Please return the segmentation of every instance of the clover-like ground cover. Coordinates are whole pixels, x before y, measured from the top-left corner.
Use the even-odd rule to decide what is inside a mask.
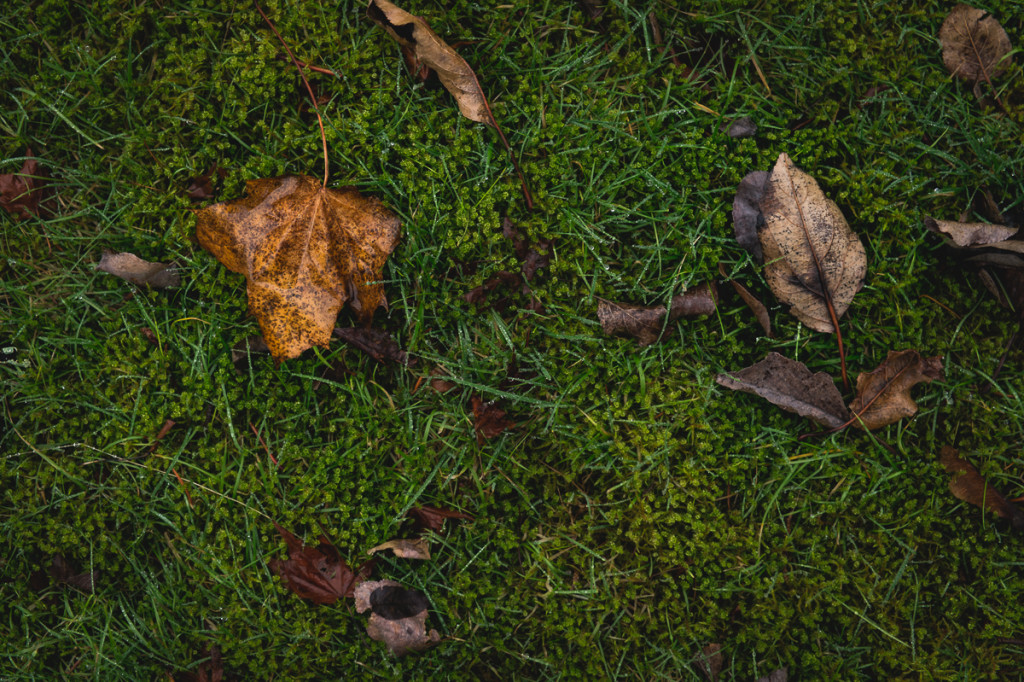
[[[196,245],[186,186],[216,162],[218,199],[239,197],[246,180],[274,174],[320,172],[319,133],[297,76],[255,10],[232,2],[9,3],[0,12],[0,150],[11,173],[28,144],[55,178],[57,209],[48,221],[0,215],[0,337],[4,350],[0,479],[0,677],[11,680],[178,678],[215,645],[234,679],[599,679],[696,678],[694,655],[710,642],[722,644],[725,674],[751,680],[786,665],[794,679],[1009,679],[1022,674],[1022,535],[951,496],[937,454],[952,444],[1010,497],[1021,496],[1024,373],[1017,348],[992,379],[1016,321],[922,229],[925,214],[955,220],[983,187],[1007,210],[1020,212],[1024,86],[1019,62],[995,80],[1004,113],[945,72],[936,35],[948,8],[939,3],[746,1],[610,3],[596,20],[577,2],[409,2],[403,7],[425,17],[474,66],[531,184],[538,209],[526,212],[514,171],[492,130],[461,118],[450,96],[409,76],[395,45],[364,17],[362,3],[267,2],[265,8],[300,58],[338,73],[312,77],[327,123],[333,177],[378,197],[403,218],[403,238],[384,270],[391,309],[376,318],[420,363],[413,371],[382,365],[338,343],[279,365],[256,353],[233,362],[231,349],[257,330],[245,309],[244,282]],[[835,339],[802,328],[770,299],[761,274],[733,239],[727,206],[746,172],[770,167],[781,151],[816,178],[866,244],[868,281],[842,322],[851,373],[872,369],[894,348],[945,356],[946,379],[917,389],[918,416],[881,430],[893,453],[858,431],[799,441],[807,422],[714,384],[717,372],[747,366],[772,349],[837,376]],[[447,530],[430,563],[381,562],[378,573],[428,594],[443,644],[418,656],[391,660],[349,605],[313,606],[288,593],[266,564],[284,551],[271,519],[312,539],[324,531],[351,560],[396,534],[404,511],[420,503],[462,509],[476,518]],[[719,262],[772,304],[776,339],[764,338],[744,305],[728,297],[710,319],[680,321],[648,349],[601,333],[595,314],[598,298],[654,303],[715,276]],[[530,283],[545,311],[477,309],[462,296],[500,270],[518,267],[500,223],[508,215],[526,237],[554,241],[552,264]],[[183,265],[184,286],[171,292],[139,289],[93,269],[104,247]],[[498,400],[518,426],[478,446],[468,405],[471,394]],[[95,577],[92,594],[32,577],[56,554]],[[1024,20],[1015,1],[989,4],[1016,46],[1024,44]],[[747,114],[760,126],[754,138],[729,139],[719,126]],[[441,363],[458,388],[442,395],[417,382]]]

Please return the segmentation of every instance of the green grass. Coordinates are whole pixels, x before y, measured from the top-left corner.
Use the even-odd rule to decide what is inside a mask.
[[[311,77],[324,103],[332,178],[380,198],[403,219],[403,238],[384,271],[391,307],[376,318],[419,362],[412,371],[383,365],[337,343],[278,366],[260,354],[232,364],[231,348],[259,329],[246,310],[244,282],[197,246],[186,186],[215,162],[228,173],[216,183],[220,200],[239,197],[247,179],[278,173],[322,173],[319,133],[295,72],[255,10],[237,2],[43,2],[0,10],[0,172],[16,172],[29,145],[55,180],[56,214],[47,220],[0,216],[0,343],[17,349],[1,366],[3,427],[0,437],[0,679],[179,679],[215,644],[232,679],[700,679],[693,657],[709,642],[722,644],[725,676],[751,680],[787,665],[792,679],[1019,679],[1024,675],[1023,536],[951,495],[936,452],[954,444],[1008,497],[1024,496],[1022,350],[1013,349],[1001,374],[992,376],[1017,320],[923,230],[924,215],[955,220],[987,188],[1007,214],[1021,216],[1024,193],[1024,81],[1020,60],[995,83],[1009,113],[987,108],[943,69],[936,36],[947,8],[935,3],[744,1],[611,3],[594,21],[575,2],[411,2],[402,6],[425,17],[474,66],[530,182],[538,208],[527,212],[512,167],[494,132],[460,117],[451,96],[411,78],[394,43],[364,17],[362,3],[266,2],[266,9],[299,58],[338,73]],[[945,356],[946,380],[915,389],[919,415],[879,431],[896,455],[858,431],[798,441],[808,422],[714,383],[716,372],[750,365],[772,349],[838,377],[835,339],[803,328],[770,296],[759,268],[734,241],[728,211],[737,182],[750,170],[769,169],[781,151],[818,180],[866,244],[869,279],[842,323],[851,373],[873,369],[892,348]],[[324,531],[351,561],[400,532],[404,510],[420,503],[459,509],[476,516],[438,537],[432,562],[382,561],[377,573],[426,592],[445,642],[427,653],[394,661],[348,604],[315,607],[288,593],[266,564],[285,550],[271,519],[312,541]],[[662,343],[647,348],[603,335],[595,317],[598,298],[653,304],[716,276],[719,263],[770,303],[778,336],[766,339],[743,304],[727,295],[715,317],[674,323]],[[531,237],[554,240],[554,259],[531,285],[546,310],[481,310],[462,295],[517,262],[500,226],[506,215]],[[178,291],[144,291],[94,269],[104,247],[183,265],[184,284]],[[29,577],[58,553],[97,577],[93,594],[55,585],[36,591]],[[478,447],[468,403],[473,394],[500,401],[518,427]],[[988,4],[1016,46],[1024,45],[1024,17],[1017,2]],[[440,363],[459,387],[443,396],[416,384]],[[718,128],[746,114],[761,128],[753,139],[730,140]],[[651,12],[682,65],[653,43]],[[167,418],[177,423],[154,448],[152,442]],[[508,381],[510,362],[532,378]],[[274,467],[253,429],[281,464]]]

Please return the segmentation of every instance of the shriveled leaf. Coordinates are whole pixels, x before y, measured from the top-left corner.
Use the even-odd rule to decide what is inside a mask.
[[[757,262],[763,262],[763,255],[758,231],[764,220],[760,206],[766,183],[770,174],[766,171],[754,171],[744,176],[737,188],[732,207],[732,218],[735,237],[740,246],[752,254]]]
[[[604,333],[611,335],[623,334],[634,337],[640,347],[649,345],[659,340],[665,328],[666,311],[669,323],[683,317],[692,317],[709,315],[715,312],[717,304],[717,294],[713,284],[705,283],[673,297],[668,312],[664,306],[640,306],[599,300],[597,314]]]
[[[36,158],[26,158],[19,172],[0,174],[0,206],[20,219],[32,216],[45,216],[50,213],[46,208],[44,203],[49,193],[45,183],[47,178],[40,168]],[[32,157],[32,148],[26,148],[25,157]]]
[[[390,335],[383,331],[372,328],[350,327],[348,328],[337,328],[333,330],[334,335],[369,355],[379,363],[392,362],[402,365],[415,364],[410,361],[407,354]]]
[[[400,221],[375,198],[365,197],[353,188],[329,189],[310,176],[286,176],[248,181],[246,197],[196,210],[198,241],[229,269],[246,276],[250,311],[257,319],[274,359],[293,358],[312,346],[327,346],[340,308],[347,302],[362,323],[368,323],[377,307],[385,303],[381,274],[382,267],[399,240]]]
[[[928,230],[943,235],[953,246],[963,248],[991,248],[1024,254],[1024,241],[1009,239],[1019,232],[1014,228],[986,223],[966,223],[954,221],[937,220],[930,217],[925,217],[925,225]]]
[[[943,62],[952,75],[971,82],[986,81],[1003,73],[1010,65],[1010,59],[1004,59],[1012,49],[1008,35],[998,21],[987,12],[964,4],[957,4],[941,25],[939,36],[942,47]]]
[[[105,250],[97,266],[98,269],[140,286],[146,285],[156,288],[172,288],[180,286],[181,281],[176,264],[172,263],[149,262],[131,253],[115,253]]]
[[[506,413],[493,401],[485,401],[475,394],[471,399],[471,407],[474,417],[474,428],[476,435],[477,443],[481,445],[487,440],[495,438],[505,430],[515,426],[514,422],[506,418]]]
[[[944,446],[940,452],[940,462],[947,471],[954,475],[949,484],[950,491],[959,499],[982,509],[986,509],[1000,517],[1009,520],[1016,529],[1024,530],[1024,511],[1017,507],[992,487],[970,462],[960,457],[957,450],[949,446]]]
[[[319,604],[332,604],[342,597],[352,597],[354,588],[367,578],[372,568],[372,562],[367,563],[354,572],[340,556],[337,550],[325,536],[321,536],[319,546],[305,545],[294,535],[275,522],[275,527],[288,546],[289,556],[288,560],[270,559],[269,568],[284,580],[288,588],[297,595]]]
[[[867,263],[865,250],[858,237],[850,228],[836,204],[826,197],[813,178],[796,167],[786,153],[781,153],[766,186],[760,204],[765,223],[759,234],[765,261],[765,275],[771,289],[781,301],[791,306],[791,312],[806,325],[820,332],[835,333],[830,307],[837,321],[845,313],[855,295],[864,284]]]
[[[395,556],[399,558],[423,560],[429,560],[431,556],[428,543],[426,538],[421,537],[410,539],[396,539],[383,543],[368,550],[368,554],[372,555],[378,552],[389,550],[393,552]]]
[[[821,372],[812,374],[803,363],[789,359],[777,353],[771,352],[761,361],[747,368],[735,372],[718,374],[715,381],[724,387],[758,395],[785,410],[799,414],[829,428],[839,428],[848,421],[849,414],[841,396],[831,377]]]
[[[728,280],[737,294],[754,314],[758,322],[768,337],[773,337],[769,312],[765,305],[744,286],[734,279]],[[728,278],[724,265],[719,263],[719,271],[723,278]]]
[[[911,388],[920,383],[929,383],[943,377],[942,360],[940,356],[924,358],[916,350],[890,351],[885,361],[873,371],[861,374],[857,377],[855,398],[849,409],[859,418],[853,423],[870,431],[893,423],[902,418],[913,416],[919,410],[910,395]]]
[[[710,643],[704,647],[701,651],[695,658],[698,668],[705,678],[711,682],[715,682],[720,674],[723,666],[723,657],[721,652],[722,646],[717,643]]]
[[[435,532],[440,532],[446,519],[460,520],[469,519],[474,519],[471,515],[451,510],[429,506],[423,506],[421,507],[414,507],[407,512],[407,516],[413,519],[418,529],[423,530],[429,530]]]
[[[196,177],[192,179],[189,186],[186,191],[190,199],[195,202],[203,201],[214,198],[215,194],[212,180],[215,175],[223,179],[226,175],[226,170],[218,168],[218,164],[214,163],[203,175]]]
[[[440,642],[440,636],[436,630],[426,631],[429,602],[421,592],[404,589],[400,583],[390,580],[361,583],[354,592],[355,606],[357,613],[371,612],[366,631],[371,639],[384,642],[394,656],[399,657],[430,648]]]
[[[401,45],[412,50],[415,60],[435,71],[442,84],[456,99],[461,113],[471,120],[489,125],[495,125],[488,103],[475,73],[461,56],[435,34],[426,21],[401,9],[387,0],[371,0],[367,10],[367,16]]]
[[[742,138],[751,137],[755,135],[758,129],[757,125],[753,121],[750,116],[745,116],[728,123],[722,125],[721,129],[727,135],[732,138]]]

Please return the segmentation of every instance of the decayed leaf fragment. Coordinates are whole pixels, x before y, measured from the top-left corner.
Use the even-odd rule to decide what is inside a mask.
[[[712,283],[704,283],[672,298],[668,311],[665,306],[642,306],[599,300],[597,315],[605,333],[611,335],[623,334],[633,336],[641,348],[659,340],[665,327],[666,311],[670,323],[682,317],[692,317],[709,315],[715,312],[717,304],[717,292]]]
[[[926,228],[945,237],[952,246],[964,249],[971,249],[990,248],[1024,254],[1024,241],[1009,239],[1018,233],[1018,229],[989,223],[967,223],[955,221],[938,220],[926,216],[925,221]]]
[[[248,181],[247,196],[196,210],[198,240],[227,268],[246,276],[250,312],[257,318],[270,352],[277,360],[296,357],[313,345],[328,346],[337,313],[347,301],[362,323],[368,323],[377,307],[386,302],[380,282],[382,267],[399,240],[400,221],[375,198],[365,197],[352,187],[329,189],[310,176],[286,176]]]
[[[126,252],[116,253],[104,250],[96,269],[98,269],[140,286],[146,285],[156,288],[173,288],[180,285],[180,276],[175,263],[150,262],[140,258],[134,254]]]
[[[371,613],[367,626],[367,633],[372,639],[384,642],[394,656],[399,657],[429,648],[440,642],[440,634],[435,630],[427,631],[426,626],[429,604],[425,596],[420,592],[403,588],[400,583],[390,580],[360,583],[354,594],[356,611],[361,614],[370,609]]]
[[[389,550],[393,552],[395,556],[399,558],[423,560],[429,560],[431,556],[428,543],[426,538],[420,537],[419,538],[403,539],[394,539],[376,546],[367,551],[369,555],[373,555],[379,552]]]
[[[45,215],[49,213],[41,203],[47,198],[48,192],[44,184],[46,177],[39,168],[38,160],[33,157],[31,148],[26,148],[25,154],[26,158],[19,172],[0,174],[0,206],[20,219],[36,215]]]
[[[863,285],[867,266],[866,253],[858,237],[850,228],[836,204],[826,197],[813,178],[795,166],[787,154],[781,153],[766,185],[759,205],[765,220],[759,236],[764,255],[766,279],[771,289],[781,301],[791,306],[791,312],[806,325],[819,332],[836,333],[831,308],[836,322],[845,313],[855,295]]]
[[[763,262],[763,255],[758,234],[759,228],[763,223],[763,217],[760,206],[766,183],[770,174],[766,171],[753,171],[744,176],[737,188],[732,205],[732,216],[734,232],[738,244],[752,254],[758,263]]]
[[[761,361],[747,368],[735,372],[718,374],[715,381],[724,387],[758,395],[785,410],[799,414],[829,428],[840,428],[848,422],[849,414],[841,395],[830,377],[822,372],[812,374],[803,363],[789,359],[772,351]]]
[[[289,589],[299,596],[320,604],[332,604],[342,597],[352,597],[356,586],[367,579],[373,567],[373,560],[364,564],[354,572],[340,556],[337,550],[325,536],[321,536],[319,546],[305,545],[294,535],[275,522],[275,527],[287,544],[289,555],[288,560],[272,559],[268,563],[271,570],[284,579]]]
[[[890,351],[886,359],[875,370],[858,375],[856,385],[856,397],[849,407],[857,417],[855,424],[867,430],[879,428],[895,422],[902,418],[913,416],[919,410],[910,395],[911,388],[919,383],[928,383],[943,378],[942,357],[923,358],[916,350],[900,351]]]
[[[946,470],[954,475],[949,484],[950,491],[959,499],[981,508],[987,509],[998,516],[1011,521],[1012,525],[1019,530],[1024,530],[1024,511],[1017,507],[992,487],[969,461],[959,457],[957,449],[945,445],[940,452],[940,462]]]
[[[475,73],[465,60],[436,34],[423,18],[408,13],[387,0],[371,0],[367,9],[367,16],[401,45],[412,50],[417,61],[435,71],[443,85],[456,99],[461,113],[471,120],[493,126],[495,125],[489,106]]]
[[[471,399],[471,407],[474,417],[474,428],[478,445],[482,445],[484,441],[495,438],[505,430],[515,426],[514,422],[506,417],[506,412],[497,406],[494,401],[485,401],[475,394]]]
[[[952,75],[968,81],[986,81],[1001,74],[1008,68],[1010,60],[1005,58],[1012,48],[1008,35],[998,21],[987,12],[964,4],[957,4],[941,25],[939,36],[942,47],[943,62]]]
[[[370,356],[379,363],[392,362],[407,366],[415,364],[415,360],[410,361],[407,354],[387,332],[372,328],[348,327],[346,328],[334,328],[333,334],[347,343],[357,348]]]
[[[428,530],[436,532],[440,532],[446,519],[460,520],[469,519],[474,519],[471,515],[447,509],[424,505],[425,506],[411,508],[407,513],[408,517],[414,520],[416,527],[420,530]]]

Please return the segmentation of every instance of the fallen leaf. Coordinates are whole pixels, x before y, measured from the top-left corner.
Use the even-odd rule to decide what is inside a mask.
[[[438,631],[431,629],[428,634],[426,627],[429,602],[420,591],[404,589],[398,582],[387,580],[361,583],[354,591],[355,606],[357,613],[371,612],[366,631],[371,639],[384,642],[394,656],[399,657],[435,646],[441,640]]]
[[[758,678],[757,682],[788,682],[788,668],[781,668],[774,671],[768,676]]]
[[[377,307],[385,303],[381,274],[384,263],[397,244],[401,222],[375,198],[365,197],[352,187],[336,189],[323,188],[317,180],[308,176],[286,176],[248,181],[246,197],[196,210],[198,240],[228,269],[246,276],[250,311],[257,319],[273,358],[294,358],[313,345],[327,347],[339,309],[347,302],[363,324],[368,323]]]
[[[429,530],[435,532],[440,532],[446,519],[461,520],[467,519],[472,520],[472,516],[461,512],[430,506],[414,507],[407,512],[407,516],[413,519],[418,530]]]
[[[803,363],[789,359],[777,353],[771,352],[762,361],[736,372],[719,374],[716,378],[717,383],[727,388],[755,394],[783,409],[808,418],[828,428],[839,428],[846,424],[849,418],[849,413],[831,377],[821,372],[812,374]]]
[[[515,254],[521,262],[521,275],[527,281],[531,281],[539,269],[547,267],[550,261],[552,242],[546,239],[542,239],[532,244],[526,237],[522,236],[510,219],[505,216],[502,223],[503,235],[512,241]]]
[[[216,175],[223,179],[226,175],[226,170],[218,168],[218,164],[214,163],[203,175],[196,177],[192,179],[189,186],[186,191],[191,200],[197,202],[211,199],[216,195],[212,184],[212,176]]]
[[[45,206],[45,201],[50,193],[45,184],[47,177],[39,168],[38,160],[32,157],[32,148],[26,148],[25,154],[26,158],[19,172],[15,173],[0,174],[0,207],[15,215],[17,219],[33,216],[41,216],[45,217],[51,213]]]
[[[605,10],[605,3],[599,0],[577,0],[577,4],[584,10],[590,19],[599,19]]]
[[[654,343],[660,339],[666,327],[666,311],[668,323],[683,317],[692,317],[709,315],[715,312],[717,304],[717,293],[713,284],[705,283],[673,297],[668,312],[664,306],[640,306],[599,300],[597,314],[604,333],[611,335],[622,334],[633,336],[641,348]]]
[[[349,328],[337,328],[333,330],[334,335],[369,355],[379,363],[392,362],[407,366],[415,364],[415,361],[410,361],[407,354],[390,335],[381,330],[371,328],[351,327]]]
[[[366,15],[401,45],[412,50],[416,61],[434,70],[443,85],[455,98],[462,114],[471,120],[493,126],[495,123],[485,96],[474,72],[465,60],[433,31],[425,20],[409,13],[385,0],[371,0]]]
[[[853,298],[863,285],[867,264],[865,250],[858,237],[850,228],[837,205],[825,196],[814,179],[795,166],[786,154],[782,152],[766,184],[760,204],[765,223],[759,234],[765,261],[765,275],[770,288],[781,301],[791,306],[791,312],[806,325],[818,331],[836,333],[832,313],[836,321],[845,313]]]
[[[486,304],[498,311],[506,311],[511,304],[511,296],[491,297],[495,291],[518,291],[527,295],[530,291],[520,274],[502,270],[497,275],[471,290],[464,295],[464,299],[469,303],[482,307]]]
[[[744,286],[734,279],[728,279],[727,273],[723,264],[719,262],[719,271],[721,276],[729,281],[737,294],[754,314],[757,320],[768,337],[773,337],[769,312],[764,304],[756,297]]]
[[[41,569],[34,572],[30,577],[30,586],[37,591],[41,591],[51,584],[62,584],[69,585],[87,593],[92,593],[94,589],[94,572],[79,572],[63,554],[58,553],[51,557],[50,564],[45,571]]]
[[[959,499],[983,509],[987,509],[998,516],[1011,521],[1014,528],[1024,531],[1024,511],[1014,505],[993,488],[968,461],[959,457],[957,449],[945,445],[940,452],[940,461],[946,471],[955,474],[949,484],[950,491]]]
[[[732,138],[744,138],[754,136],[758,130],[757,126],[748,115],[730,122],[722,125],[721,130],[728,136]]]
[[[284,580],[288,588],[297,595],[319,604],[332,604],[342,597],[352,597],[355,587],[367,579],[373,567],[373,561],[364,564],[354,572],[340,556],[337,550],[325,536],[321,536],[319,546],[305,545],[294,535],[275,522],[274,526],[287,544],[289,555],[288,560],[270,559],[269,568]]]
[[[986,223],[969,223],[954,221],[937,220],[927,216],[924,221],[927,229],[943,236],[953,246],[965,249],[992,248],[1024,254],[1024,241],[1009,239],[1019,232],[1016,228]]]
[[[954,7],[941,26],[939,36],[944,64],[952,75],[968,81],[988,81],[1004,72],[1011,63],[1011,59],[1004,59],[1010,52],[1012,48],[1009,38],[1000,23],[987,12],[964,4],[959,4]]]
[[[471,406],[474,416],[474,428],[478,445],[482,445],[484,441],[495,438],[505,430],[515,426],[514,422],[506,418],[506,413],[496,405],[494,401],[484,402],[479,396],[473,395],[471,399]]]
[[[389,550],[393,552],[396,557],[406,559],[429,560],[431,556],[428,543],[426,538],[420,537],[411,539],[396,539],[383,543],[368,550],[368,554],[373,555],[378,552]]]
[[[712,643],[705,646],[702,650],[695,658],[700,672],[711,682],[715,682],[720,674],[723,665],[722,648],[721,644],[716,643]]]
[[[446,393],[457,387],[457,384],[441,377],[448,376],[448,372],[439,366],[435,366],[429,374],[433,377],[430,381],[430,387],[437,392],[442,393]]]
[[[940,356],[924,358],[915,350],[890,351],[885,361],[871,372],[862,373],[857,377],[855,397],[849,408],[857,417],[855,424],[867,430],[872,430],[895,422],[902,418],[913,416],[919,409],[910,396],[910,389],[921,382],[928,383],[943,377],[942,360]]]
[[[768,171],[754,171],[746,175],[739,184],[732,204],[732,215],[734,234],[739,245],[752,254],[758,263],[763,263],[763,255],[758,232],[764,221],[761,211],[760,204],[769,175]]]
[[[98,269],[140,286],[146,285],[156,288],[172,288],[180,286],[181,281],[177,265],[173,263],[148,262],[131,253],[115,253],[108,251],[104,251],[97,266]]]
[[[231,348],[231,354],[232,363],[237,364],[243,359],[247,358],[252,354],[269,354],[269,349],[262,336],[257,335],[253,335],[244,339]]]

